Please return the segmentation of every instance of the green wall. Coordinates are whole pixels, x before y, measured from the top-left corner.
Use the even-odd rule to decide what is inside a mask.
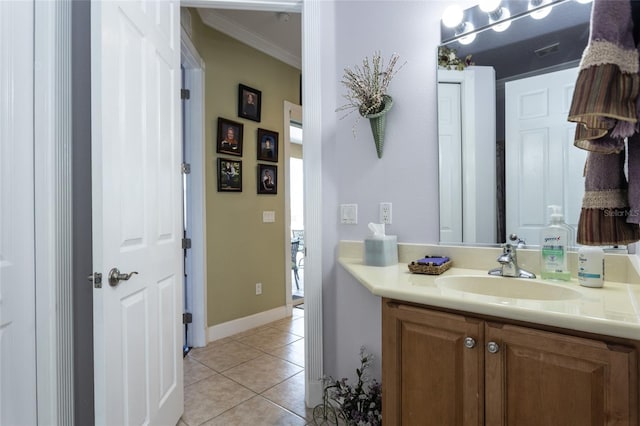
[[[299,103],[300,71],[215,30],[203,24],[196,12],[192,9],[193,41],[205,64],[205,121],[206,189],[207,305],[208,325],[212,326],[285,305],[285,260],[289,256],[285,254],[284,167],[283,143],[284,101]],[[277,195],[257,194],[257,131],[258,127],[279,133]],[[239,157],[215,153],[218,116],[244,124],[243,155]],[[243,179],[241,193],[217,192],[217,157],[230,158],[242,161]],[[262,92],[261,123],[237,116],[238,84],[243,84]],[[262,223],[262,211],[275,211],[275,223]],[[255,295],[255,285],[262,282],[262,295]]]

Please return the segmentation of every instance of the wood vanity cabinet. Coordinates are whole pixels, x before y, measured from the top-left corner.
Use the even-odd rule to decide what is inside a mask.
[[[638,342],[627,345],[610,344],[594,339],[579,337],[486,319],[476,316],[437,310],[383,298],[382,309],[382,340],[383,424],[390,426],[401,425],[470,425],[565,426],[638,425]]]

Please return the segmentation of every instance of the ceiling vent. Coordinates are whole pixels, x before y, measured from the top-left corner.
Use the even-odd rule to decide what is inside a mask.
[[[544,57],[550,54],[555,53],[559,51],[559,44],[557,41],[556,43],[537,49],[533,52],[539,57]]]

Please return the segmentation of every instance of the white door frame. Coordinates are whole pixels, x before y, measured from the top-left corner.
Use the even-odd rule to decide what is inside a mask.
[[[205,65],[186,31],[182,27],[181,32],[181,63],[184,68],[186,87],[190,89],[190,98],[185,105],[185,121],[183,125],[185,129],[185,161],[191,165],[190,180],[190,189],[187,194],[188,212],[187,222],[189,225],[187,237],[191,239],[191,247],[186,272],[189,284],[185,287],[186,293],[187,307],[191,309],[193,323],[189,325],[188,346],[199,347],[207,346],[207,317],[206,304],[207,296],[206,279],[207,273],[205,236],[206,229],[205,175],[204,110],[205,112],[204,97],[205,84],[204,79]]]
[[[34,50],[34,2],[0,2],[0,100],[0,183],[0,328],[2,332],[0,342],[0,376],[2,383],[0,390],[0,424],[32,424],[38,420],[38,404],[36,365],[37,350],[40,344],[37,340],[35,323],[37,312],[35,301],[36,275],[33,267],[36,255],[35,228],[34,136]]]
[[[284,101],[284,112],[283,116],[284,136],[283,144],[285,177],[284,194],[285,203],[284,208],[285,213],[284,217],[285,223],[285,282],[286,292],[285,297],[287,312],[288,316],[292,314],[293,304],[292,296],[291,249],[291,182],[290,159],[291,151],[290,128],[293,117],[297,117],[297,121],[302,121],[302,106],[288,101]]]
[[[305,261],[305,398],[307,406],[312,407],[322,402],[323,385],[321,379],[324,373],[323,369],[322,284],[322,179],[321,134],[322,85],[317,83],[322,81],[321,38],[320,30],[321,26],[320,17],[322,0],[184,0],[180,4],[185,7],[206,7],[228,9],[301,12],[304,32],[302,54],[303,91],[305,98],[303,113],[303,121],[305,128],[305,160],[304,164],[305,186],[304,190],[305,216],[305,246],[307,250]]]
[[[34,72],[34,122],[35,199],[36,251],[35,267],[36,279],[36,309],[38,421],[42,424],[50,424],[72,422],[74,398],[73,369],[73,313],[71,287],[77,283],[86,282],[83,277],[72,277],[72,218],[71,191],[73,175],[71,169],[72,160],[71,141],[71,97],[69,88],[71,80],[71,1],[43,2],[34,1],[35,26],[34,31],[34,61],[36,65]]]

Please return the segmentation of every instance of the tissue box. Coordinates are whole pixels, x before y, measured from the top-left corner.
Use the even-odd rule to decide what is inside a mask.
[[[397,236],[393,235],[388,235],[380,238],[369,238],[364,240],[364,263],[369,266],[388,266],[398,263]]]

